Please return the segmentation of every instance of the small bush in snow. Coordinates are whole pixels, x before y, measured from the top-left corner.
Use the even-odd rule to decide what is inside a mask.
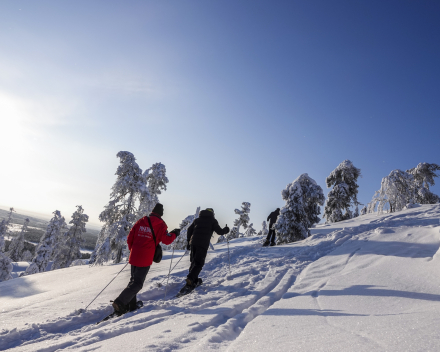
[[[249,237],[253,236],[257,233],[255,229],[253,227],[253,223],[251,223],[248,227],[246,231],[245,232],[245,236]]]
[[[269,230],[268,230],[266,221],[263,221],[262,225],[262,229],[258,232],[258,236],[263,236],[265,238],[267,237]]]

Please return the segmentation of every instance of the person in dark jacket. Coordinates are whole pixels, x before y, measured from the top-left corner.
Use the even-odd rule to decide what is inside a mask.
[[[222,229],[215,218],[214,210],[212,208],[208,208],[200,212],[199,218],[195,219],[194,221],[188,229],[187,234],[188,244],[187,249],[191,251],[190,256],[190,261],[191,263],[185,286],[182,290],[191,290],[200,282],[198,277],[204,265],[211,238],[214,231],[220,235],[224,235],[230,232],[227,226]]]
[[[264,246],[268,246],[270,243],[270,247],[275,245],[275,231],[273,228],[273,226],[277,220],[278,217],[280,213],[280,208],[277,208],[275,211],[271,212],[269,216],[267,217],[267,221],[269,221],[269,232],[267,236],[267,238],[263,245]]]
[[[113,306],[115,312],[119,315],[123,314],[128,311],[136,310],[136,295],[142,288],[147,274],[152,264],[156,246],[161,242],[167,245],[172,243],[180,233],[180,229],[175,229],[169,233],[167,231],[167,225],[162,219],[164,210],[162,204],[158,203],[150,214],[150,223],[146,216],[138,220],[129,233],[127,240],[128,247],[130,251],[129,262],[131,265],[131,277],[128,285],[114,301]],[[156,242],[153,238],[156,237]],[[152,231],[150,227],[151,222]]]

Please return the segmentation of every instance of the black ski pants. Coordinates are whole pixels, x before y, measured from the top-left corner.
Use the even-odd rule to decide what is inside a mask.
[[[274,229],[270,229],[268,234],[267,237],[266,241],[273,243],[275,243],[275,231]]]
[[[115,301],[118,305],[120,304],[124,306],[129,310],[134,310],[136,306],[136,296],[138,292],[142,289],[145,279],[150,268],[150,266],[146,267],[138,267],[131,265],[131,277],[129,283],[125,289],[121,293]]]
[[[187,277],[194,283],[197,283],[198,279],[198,277],[205,263],[205,261],[207,254],[208,248],[203,247],[199,246],[195,246],[191,245],[191,249],[190,258],[191,264],[189,269],[189,273]]]

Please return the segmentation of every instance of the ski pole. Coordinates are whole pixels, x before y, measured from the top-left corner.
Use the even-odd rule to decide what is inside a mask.
[[[172,257],[171,259],[169,272],[167,282],[165,291],[164,300],[166,299],[167,290],[169,281],[169,279],[171,272],[171,268],[174,255],[174,248],[175,246],[173,245]]]
[[[173,271],[175,267],[179,264],[180,260],[186,255],[187,251],[188,250],[186,250],[179,260],[174,266],[171,270],[171,272]],[[166,278],[164,278],[160,284],[160,285],[164,282]]]
[[[226,237],[227,241],[228,255],[228,261],[230,276],[231,274],[230,263],[230,259],[229,246],[229,242],[228,237]]]
[[[87,309],[101,293],[111,284],[114,280],[125,268],[129,263],[127,262],[125,265],[111,281],[104,287],[101,291],[89,304],[84,310],[84,311],[87,310]]]

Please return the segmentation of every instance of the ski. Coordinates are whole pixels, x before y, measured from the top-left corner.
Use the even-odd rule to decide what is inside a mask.
[[[126,311],[128,312],[121,314],[117,314],[119,313],[114,312],[105,317],[101,320],[96,323],[96,325],[97,325],[102,322],[112,319],[112,318],[120,316],[125,314],[131,312],[135,311],[143,307],[143,302],[141,301],[137,301],[136,304],[136,309],[131,311]]]

